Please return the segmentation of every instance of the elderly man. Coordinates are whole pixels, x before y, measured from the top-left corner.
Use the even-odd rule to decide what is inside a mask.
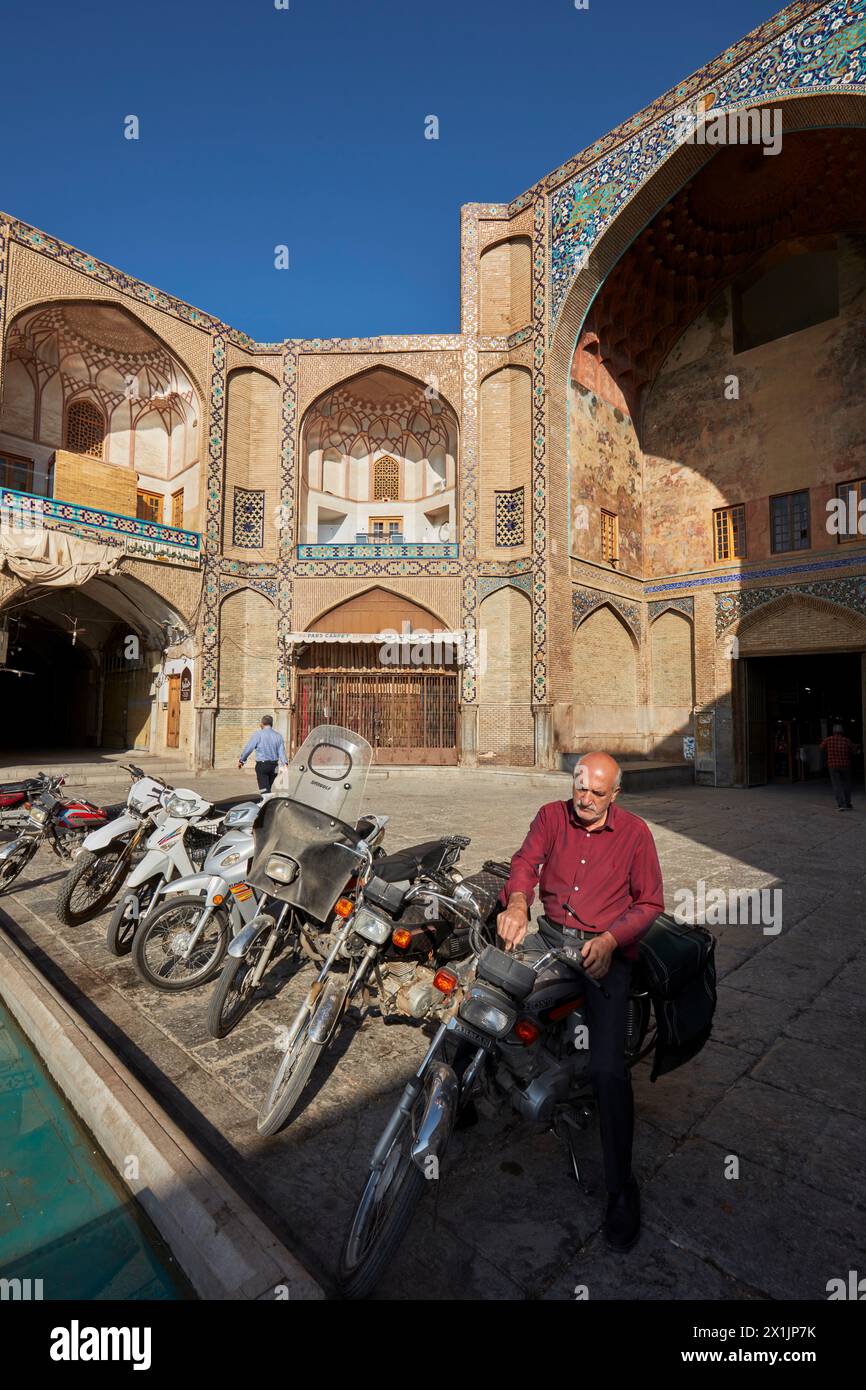
[[[639,1191],[631,1169],[634,1116],[630,1074],[624,1059],[629,988],[638,942],[664,907],[663,883],[657,852],[650,830],[641,818],[614,804],[621,788],[621,770],[607,753],[595,752],[582,756],[575,768],[572,799],[545,804],[537,813],[524,842],[511,861],[511,871],[504,893],[508,904],[498,918],[498,933],[510,950],[525,940],[536,883],[540,886],[544,914],[539,922],[539,933],[546,946],[563,944],[563,927],[578,931],[583,967],[594,980],[604,980],[608,996],[587,987],[586,1010],[590,1041],[590,1075],[598,1109],[608,1200],[604,1229],[607,1241],[614,1250],[626,1251],[636,1242],[640,1229]]]

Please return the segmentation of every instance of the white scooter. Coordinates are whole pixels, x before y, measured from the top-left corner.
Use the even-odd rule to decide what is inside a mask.
[[[61,923],[69,926],[80,925],[104,910],[127,875],[136,853],[162,810],[161,797],[172,790],[161,779],[148,776],[136,765],[121,765],[136,779],[130,788],[124,813],[87,835],[73,866],[60,885],[56,903],[56,914]]]
[[[116,956],[128,955],[139,923],[156,904],[165,885],[173,880],[192,875],[217,842],[224,816],[215,812],[214,804],[189,788],[164,791],[160,799],[161,811],[155,814],[155,825],[148,840],[145,853],[129,874],[108,926],[106,940],[107,949]]]
[[[176,992],[193,988],[209,979],[221,964],[231,937],[252,921],[260,909],[260,897],[245,881],[254,846],[251,828],[260,811],[260,804],[246,803],[229,810],[223,823],[227,830],[207,856],[199,872],[163,884],[160,903],[150,910],[133,937],[132,954],[137,971],[146,982],[160,990]]]

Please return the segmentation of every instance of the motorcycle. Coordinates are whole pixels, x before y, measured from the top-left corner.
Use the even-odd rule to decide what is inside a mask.
[[[109,822],[87,836],[73,867],[60,886],[56,903],[56,914],[60,922],[69,926],[79,925],[97,915],[107,907],[127,875],[137,853],[162,810],[160,796],[169,789],[162,779],[148,776],[135,765],[120,764],[133,779],[125,805]]]
[[[222,962],[230,937],[252,921],[262,905],[247,882],[247,872],[253,852],[251,826],[261,810],[259,802],[246,802],[229,809],[224,818],[225,833],[213,844],[199,871],[164,884],[161,890],[162,901],[149,912],[132,938],[132,960],[143,981],[162,991],[177,992],[193,988],[211,979]]]
[[[585,1128],[592,1114],[589,1057],[584,1009],[586,989],[596,988],[607,994],[603,980],[593,981],[580,964],[580,937],[570,946],[566,929],[563,946],[542,951],[505,952],[494,945],[496,902],[462,884],[454,889],[454,901],[472,920],[473,978],[461,981],[454,972],[439,971],[438,986],[450,996],[451,1007],[387,1123],[370,1160],[370,1172],[353,1217],[340,1257],[339,1277],[345,1296],[358,1299],[370,1294],[395,1255],[426,1189],[438,1172],[459,1115],[481,1089],[494,1103],[507,1099],[519,1115],[567,1139],[574,1175],[583,1187],[572,1135]],[[636,978],[629,1001],[625,1059],[631,1067],[655,1045],[653,1035],[647,1040],[651,1014],[649,995]]]
[[[219,828],[223,817],[216,806],[193,791],[185,789],[168,790],[160,795],[162,814],[158,815],[143,856],[128,875],[120,898],[111,916],[106,935],[106,946],[113,955],[121,956],[129,953],[139,924],[156,904],[166,884],[173,880],[195,874],[219,838]]]
[[[58,859],[67,863],[74,859],[81,846],[83,835],[96,826],[104,825],[117,811],[116,807],[102,808],[83,800],[62,798],[58,793],[65,780],[62,776],[51,778],[40,774],[41,786],[25,804],[27,811],[27,823],[16,838],[0,849],[0,893],[7,890],[33,858],[42,844],[47,842]]]
[[[43,790],[47,789],[51,780],[45,773],[40,772],[37,777],[13,782],[0,783],[0,829],[20,828],[28,823],[28,802],[32,802]]]
[[[402,902],[404,892],[420,875],[439,886],[452,886],[455,861],[469,842],[465,837],[449,836],[376,859],[373,846],[356,823],[373,749],[359,734],[333,726],[320,726],[310,734],[293,762],[290,794],[274,798],[264,809],[255,829],[256,851],[248,882],[302,914],[307,930],[328,935],[327,953],[313,983],[286,1034],[285,1049],[258,1115],[259,1133],[271,1136],[287,1121],[324,1049],[337,1035],[350,1003],[361,990],[368,994],[372,975],[383,1001],[390,996],[382,970],[391,959],[427,973],[429,981],[419,981],[411,1002],[421,1018],[435,1008],[439,993],[432,985],[437,951],[451,959],[468,949],[453,922],[403,925],[371,910],[368,903],[387,911]],[[275,926],[274,918],[267,918],[251,926],[247,948],[258,940],[263,948]],[[390,997],[397,996],[409,981],[398,973],[391,981]]]

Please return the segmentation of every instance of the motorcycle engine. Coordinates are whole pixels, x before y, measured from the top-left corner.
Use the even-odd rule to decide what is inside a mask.
[[[565,1019],[562,1026],[546,1039],[526,1047],[516,1042],[507,1042],[502,1047],[496,1080],[518,1113],[533,1122],[546,1125],[552,1120],[556,1106],[567,1101],[572,1092],[587,1082],[589,1069],[589,1049],[584,1044],[586,1034],[579,1031],[586,1023],[584,1012],[578,1009]]]

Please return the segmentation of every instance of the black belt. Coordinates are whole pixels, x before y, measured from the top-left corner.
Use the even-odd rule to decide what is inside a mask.
[[[576,937],[583,941],[595,938],[602,933],[598,930],[591,930],[580,928],[575,928],[568,925],[555,923],[542,915],[538,920],[539,931],[543,936],[546,930],[548,934],[553,933],[561,940],[567,937],[572,940]]]

